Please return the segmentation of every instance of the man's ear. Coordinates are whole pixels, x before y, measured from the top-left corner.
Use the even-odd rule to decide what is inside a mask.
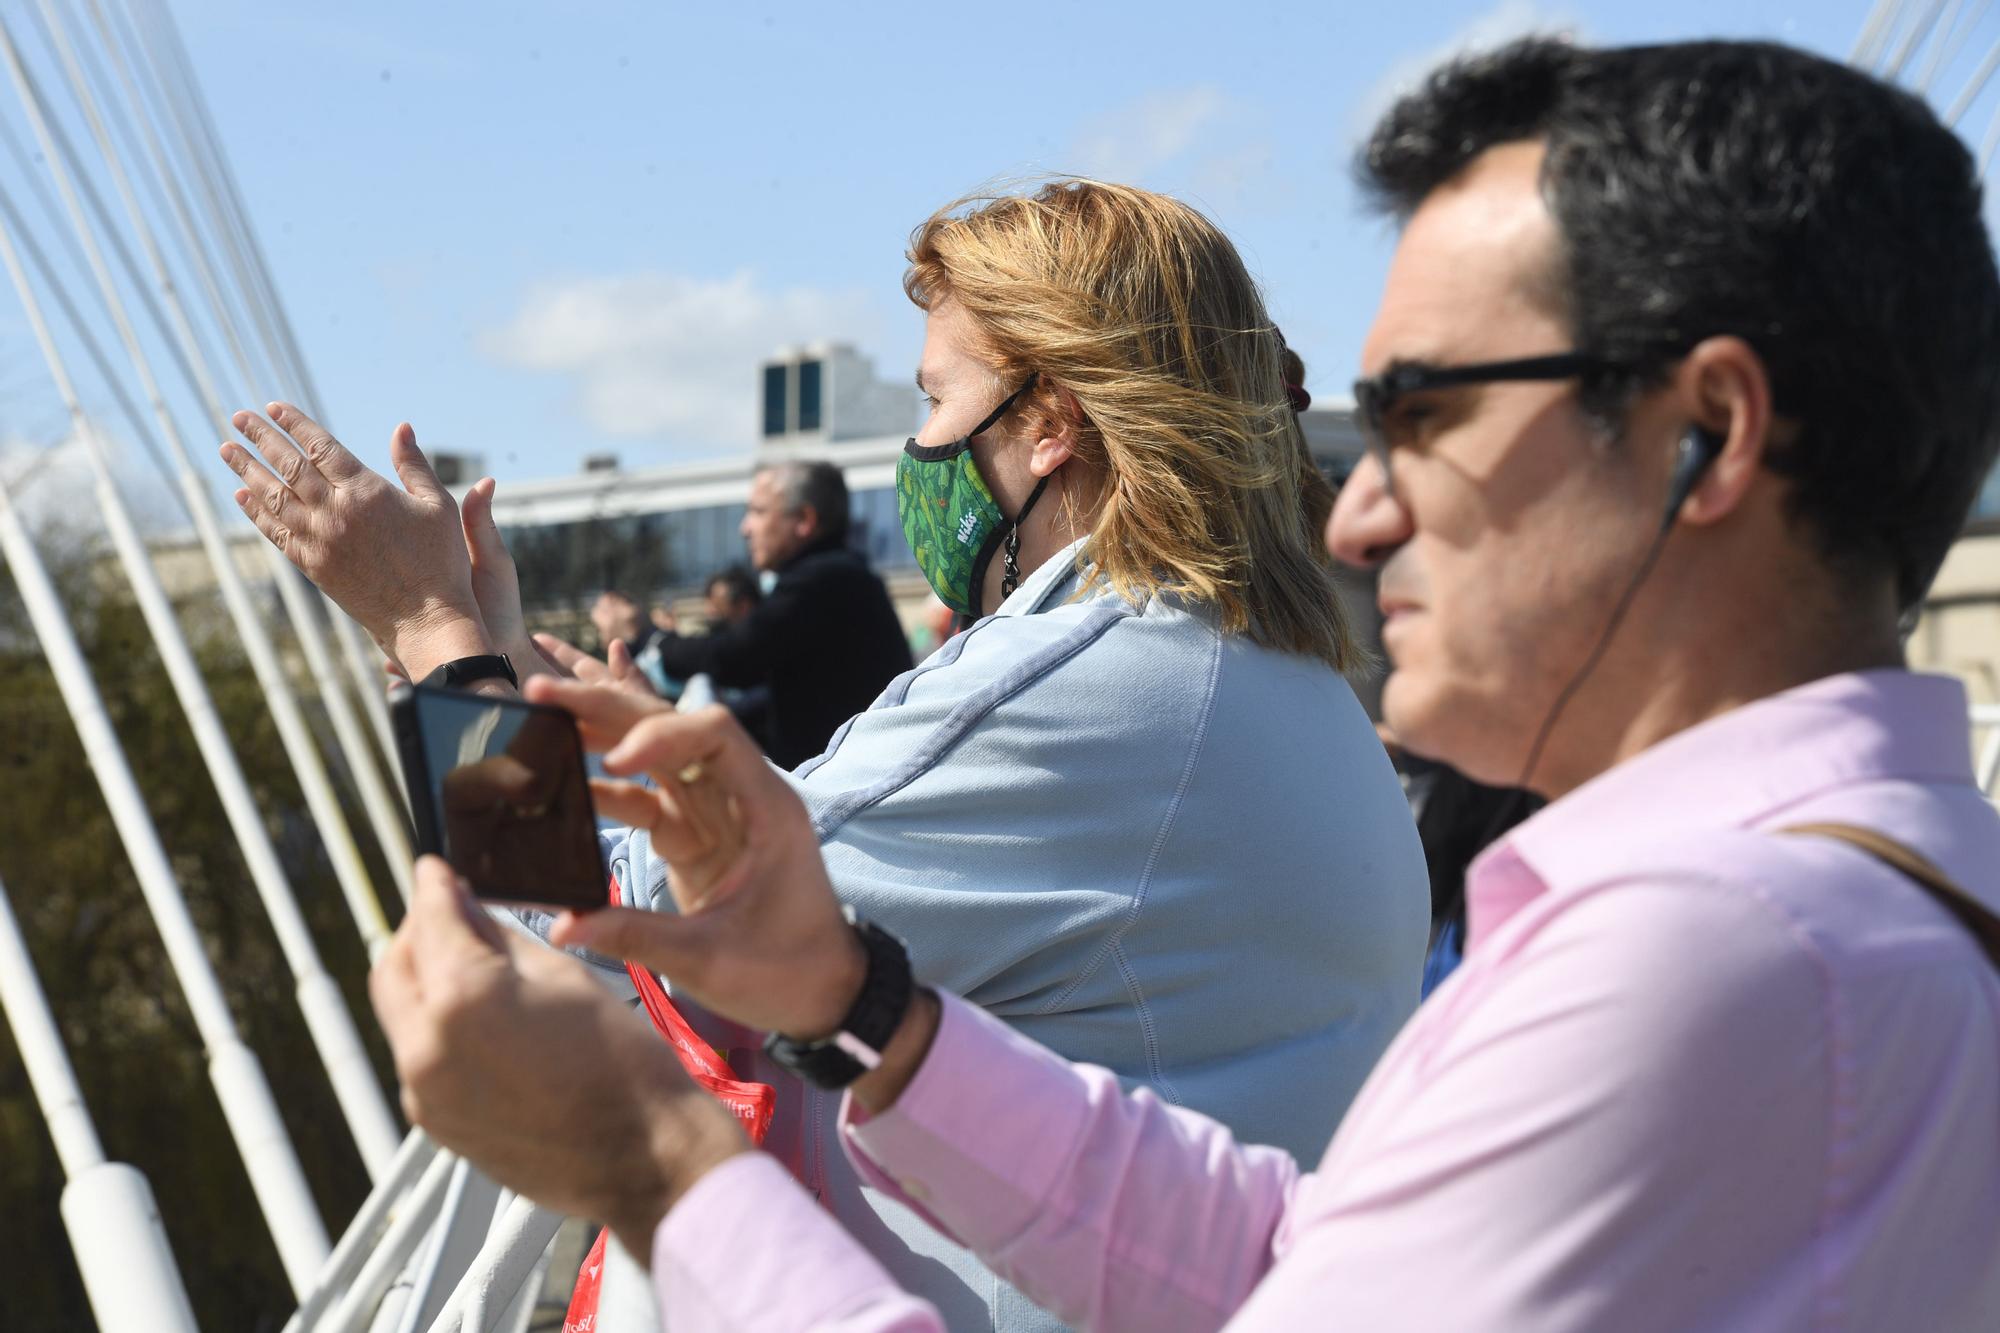
[[[815,506],[808,504],[801,504],[794,516],[794,532],[802,539],[810,539],[820,532],[820,519]]]
[[[1720,451],[1680,508],[1679,519],[1698,526],[1719,522],[1736,510],[1761,471],[1775,432],[1783,428],[1774,416],[1768,371],[1755,349],[1740,337],[1726,336],[1704,339],[1688,354],[1674,380],[1687,418],[1722,440]]]
[[[1029,459],[1029,471],[1038,478],[1048,477],[1075,455],[1083,415],[1079,402],[1067,389],[1056,388],[1057,412],[1043,420]]]

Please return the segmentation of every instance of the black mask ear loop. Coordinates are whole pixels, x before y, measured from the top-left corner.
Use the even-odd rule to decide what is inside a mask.
[[[1042,477],[1015,517],[1009,521],[1004,546],[1002,593],[1003,600],[1017,589],[1022,577],[1018,564],[1019,532],[1020,526],[1041,496],[1050,478]],[[983,588],[985,573],[990,564],[998,536],[997,530],[974,559],[969,591],[972,605],[967,620],[976,620],[982,614]],[[1031,372],[1026,381],[971,432],[965,437],[963,443],[969,448],[972,439],[992,426],[1011,408],[1015,401],[1032,388],[1039,378],[1039,372]]]
[[[1021,572],[1018,565],[1018,555],[1021,525],[1042,495],[1052,474],[1039,480],[1011,525],[1004,549],[1002,592],[1003,600],[1016,590],[1021,580]]]

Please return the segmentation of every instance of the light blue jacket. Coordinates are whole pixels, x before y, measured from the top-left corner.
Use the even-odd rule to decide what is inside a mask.
[[[791,777],[816,824],[833,885],[845,901],[907,942],[919,981],[969,998],[1066,1057],[1109,1067],[1127,1082],[1226,1122],[1242,1140],[1278,1145],[1314,1163],[1363,1078],[1416,1004],[1428,921],[1428,879],[1408,807],[1373,727],[1340,675],[1318,662],[1261,648],[1162,598],[1138,608],[1104,591],[1077,601],[1074,548],[1047,562],[998,610],[900,678]],[[952,1329],[1058,1327],[1053,1321],[902,1207],[860,1187],[835,1134],[839,1100],[790,1081],[759,1055],[731,1054],[740,1071],[780,1087],[778,1121],[769,1144],[909,1288],[938,1303]],[[606,834],[611,868],[644,904],[671,911],[663,866],[641,833]],[[718,1045],[748,1049],[752,1039],[697,1017]]]

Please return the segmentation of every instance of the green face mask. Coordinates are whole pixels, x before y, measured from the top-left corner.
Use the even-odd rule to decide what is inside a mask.
[[[985,574],[995,551],[1006,545],[1002,597],[1011,594],[1021,581],[1017,561],[1020,525],[1041,495],[1048,478],[1039,481],[1019,513],[1011,521],[1004,516],[972,459],[972,440],[995,424],[1037,380],[1033,374],[963,438],[940,445],[924,447],[911,437],[897,463],[896,484],[899,518],[917,564],[938,597],[953,611],[976,618],[982,613],[980,603]]]

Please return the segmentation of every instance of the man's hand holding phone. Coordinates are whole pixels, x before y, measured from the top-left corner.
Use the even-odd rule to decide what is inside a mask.
[[[406,1114],[441,1144],[475,1162],[501,1183],[553,1209],[606,1222],[632,1254],[644,1260],[660,1217],[704,1174],[751,1147],[730,1112],[692,1081],[644,1017],[606,991],[578,960],[498,928],[446,863],[428,855],[418,861],[409,913],[370,975],[371,998],[393,1052]]]
[[[608,1222],[631,1252],[644,1257],[658,1221],[688,1187],[749,1146],[729,1111],[696,1087],[645,1022],[590,979],[580,961],[497,931],[444,861],[421,860],[411,911],[371,977],[371,993],[392,1047],[410,1118],[503,1182],[544,1204]],[[541,676],[525,683],[529,701],[572,713],[584,741],[616,776],[651,775],[657,788],[601,779],[591,783],[599,810],[649,832],[667,863],[680,915],[616,908],[560,915],[550,937],[641,963],[725,1018],[806,1041],[834,1032],[853,1004],[865,973],[865,954],[834,897],[805,807],[723,708],[686,715],[620,690]],[[918,1069],[939,1023],[936,998],[920,990],[877,1067],[850,1086],[855,1098],[875,1112],[889,1107]],[[526,791],[509,772],[508,792]]]

